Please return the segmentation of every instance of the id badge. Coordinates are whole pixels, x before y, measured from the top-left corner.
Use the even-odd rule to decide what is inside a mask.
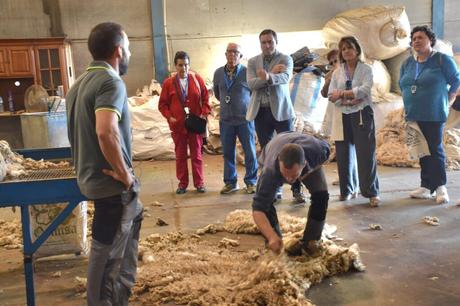
[[[416,85],[412,85],[411,88],[411,92],[412,94],[416,94],[417,88],[417,86]]]

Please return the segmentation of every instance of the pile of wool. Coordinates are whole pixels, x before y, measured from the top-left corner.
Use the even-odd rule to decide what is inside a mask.
[[[16,220],[10,221],[0,220],[0,247],[7,249],[17,249],[22,248],[22,231],[21,224]]]
[[[409,160],[408,149],[406,143],[406,136],[404,114],[404,109],[401,108],[388,113],[385,119],[385,126],[376,132],[376,143],[377,147],[376,152],[376,157],[379,164],[388,166],[403,167],[419,167],[418,161],[413,161]],[[453,128],[444,131],[444,136],[443,140],[446,156],[446,167],[450,170],[460,170],[460,129]]]
[[[450,170],[460,170],[460,129],[456,129],[452,128],[454,129],[449,129],[445,131],[444,137],[443,141],[446,155],[447,168]]]
[[[37,161],[30,158],[25,158],[21,155],[12,151],[8,142],[4,140],[0,140],[0,182],[7,178],[15,178],[29,175],[29,170],[52,169],[61,168],[65,168],[69,167],[69,163],[66,161],[61,161],[57,163],[41,160]]]
[[[227,232],[237,234],[259,234],[260,232],[254,222],[252,216],[252,212],[245,210],[236,210],[229,213],[224,221],[223,229]],[[296,232],[305,228],[306,218],[300,218],[281,213],[279,217],[281,229],[283,233]]]
[[[240,243],[251,236],[240,235],[236,237],[234,233],[256,233],[255,224],[250,220],[252,212],[239,210],[229,214],[223,225],[213,223],[198,231],[209,235],[187,234],[179,232],[151,235],[140,243],[140,257],[143,263],[140,267],[136,284],[133,290],[132,302],[149,305],[170,304],[205,305],[313,305],[305,298],[304,293],[311,285],[321,282],[324,277],[335,275],[354,269],[361,271],[365,268],[361,263],[358,246],[344,247],[337,245],[323,236],[320,254],[316,257],[311,257],[306,254],[292,258],[285,253],[277,255],[264,249],[263,240],[252,236],[259,241],[259,245]],[[292,245],[291,241],[299,239],[305,223],[303,218],[285,216],[280,218],[281,229],[298,230],[286,233],[285,244]]]
[[[387,166],[400,167],[417,167],[419,162],[409,160],[409,155],[407,146],[405,141],[406,137],[404,114],[404,109],[400,108],[387,114],[384,127],[377,131],[376,136],[376,157],[379,164]]]

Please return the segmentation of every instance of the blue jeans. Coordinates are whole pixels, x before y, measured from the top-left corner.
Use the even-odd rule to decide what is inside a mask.
[[[426,188],[433,192],[435,191],[437,187],[441,186],[446,184],[446,171],[445,169],[446,159],[442,141],[443,137],[444,122],[437,122],[417,121],[420,128],[427,141],[431,155],[420,158],[421,174],[421,186]]]
[[[256,156],[254,129],[254,124],[252,121],[237,125],[233,125],[220,121],[220,126],[221,140],[223,148],[224,162],[224,183],[229,184],[236,185],[237,181],[236,160],[236,138],[237,136],[243,148],[245,157],[245,165],[246,171],[244,181],[246,185],[256,185],[258,166]]]

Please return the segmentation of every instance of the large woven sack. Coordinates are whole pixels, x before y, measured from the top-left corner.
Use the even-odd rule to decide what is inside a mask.
[[[35,258],[67,254],[86,254],[88,250],[87,229],[87,202],[85,201],[78,204],[67,218],[62,222],[45,242],[34,254]],[[47,204],[30,206],[29,209],[31,232],[33,239],[39,238],[39,236],[67,205],[67,203],[60,203],[51,205]]]
[[[38,84],[34,84],[27,88],[24,95],[24,100],[25,108],[27,112],[44,112],[48,111],[48,103],[47,105],[48,100],[47,99],[49,96],[45,88]]]
[[[370,6],[357,9],[349,10],[339,14],[335,17],[326,23],[323,29],[323,37],[327,47],[332,48],[336,47],[340,39],[345,36],[355,36],[359,41],[367,58],[383,60],[397,55],[405,50],[409,46],[411,29],[408,18],[404,6]]]
[[[290,82],[290,87],[291,99],[293,103],[296,114],[300,114],[305,125],[309,127],[311,133],[315,133],[319,131],[321,127],[328,103],[328,100],[321,96],[320,91],[324,83],[324,78],[316,75],[307,68],[293,77]]]
[[[166,118],[165,120],[158,109],[159,96],[148,96],[146,97],[131,97],[128,99],[129,103],[129,108],[131,116],[132,132],[132,148],[133,158],[137,160],[145,160],[149,159],[162,160],[169,160],[175,158],[174,149],[174,145]]]

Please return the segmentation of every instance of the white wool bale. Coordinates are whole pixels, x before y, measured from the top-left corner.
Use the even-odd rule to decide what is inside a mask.
[[[142,103],[129,103],[129,109],[131,114],[132,134],[132,146],[133,158],[143,160],[153,158],[159,160],[175,159],[174,149],[174,145],[168,123],[158,110],[158,106],[159,96],[153,96],[145,98],[146,102],[138,101],[141,97],[131,97],[130,100],[135,100]]]
[[[391,91],[397,93],[397,94],[401,94],[401,90],[400,89],[399,84],[401,65],[405,62],[407,58],[411,56],[411,48],[407,48],[405,51],[391,58],[384,61],[384,63],[387,68],[390,75],[391,81]]]
[[[387,69],[382,61],[376,60],[366,59],[365,62],[371,66],[373,74],[373,86],[371,92],[373,102],[376,103],[383,101],[387,99],[386,95],[390,92],[391,84],[391,79]]]
[[[433,50],[446,54],[453,57],[454,55],[453,50],[453,46],[451,42],[438,39],[437,38],[436,43],[433,48]]]
[[[385,59],[390,58],[404,51],[409,44],[411,27],[404,6],[371,6],[350,10],[341,13],[326,23],[322,31],[325,44],[330,48],[336,47],[340,39],[345,36],[353,35],[358,39],[364,52],[367,57],[375,59]]]

